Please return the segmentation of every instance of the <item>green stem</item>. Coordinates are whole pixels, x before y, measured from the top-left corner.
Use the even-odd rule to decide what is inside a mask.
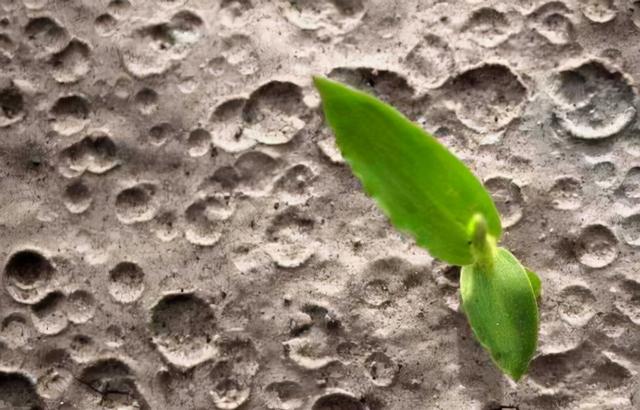
[[[475,258],[475,264],[483,268],[491,268],[494,264],[497,253],[497,246],[495,238],[488,232],[487,222],[484,216],[480,214],[475,214],[469,224],[469,228],[471,240],[471,245],[472,253]]]

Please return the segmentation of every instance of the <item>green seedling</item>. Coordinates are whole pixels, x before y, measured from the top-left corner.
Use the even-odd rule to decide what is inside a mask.
[[[460,289],[462,306],[475,336],[501,370],[517,381],[526,372],[536,348],[538,329],[538,310],[536,300],[541,290],[541,281],[535,273],[527,269],[507,250],[498,246],[502,231],[499,214],[491,197],[482,184],[464,164],[432,136],[392,107],[369,95],[328,79],[316,77],[313,81],[321,96],[326,120],[334,132],[339,149],[355,175],[360,179],[366,192],[374,199],[397,228],[412,235],[419,246],[426,248],[432,256],[453,265],[461,266]]]

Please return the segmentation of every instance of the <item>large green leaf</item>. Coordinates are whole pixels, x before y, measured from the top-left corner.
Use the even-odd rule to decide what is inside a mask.
[[[528,276],[528,278],[530,282],[534,293],[534,297],[537,299],[541,296],[542,290],[542,285],[540,277],[534,272],[527,268],[525,268],[525,270]]]
[[[367,94],[324,78],[314,78],[315,84],[321,95],[326,119],[335,132],[337,144],[355,174],[362,182],[367,193],[375,199],[396,227],[412,234],[419,245],[424,247],[435,257],[454,265],[466,265],[475,262],[470,247],[470,239],[467,227],[473,215],[479,213],[486,218],[489,233],[497,240],[501,233],[499,214],[489,194],[467,167],[435,139],[392,107]]]
[[[533,289],[526,271],[517,259],[506,249],[498,247],[493,265],[483,265],[477,264],[465,266],[461,269],[460,288],[463,309],[468,319],[474,334],[481,344],[487,349],[498,366],[516,381],[525,373],[536,348],[538,327],[538,311]]]

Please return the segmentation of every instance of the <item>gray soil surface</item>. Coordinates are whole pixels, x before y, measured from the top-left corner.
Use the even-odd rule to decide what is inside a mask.
[[[542,1],[229,0],[1,0],[0,11],[0,409],[241,409],[273,410],[566,409],[613,410],[640,408],[640,186],[640,136],[637,81],[640,77],[640,2],[624,0]],[[506,228],[502,243],[543,279],[540,341],[528,374],[517,385],[501,374],[473,337],[459,306],[458,269],[434,260],[409,237],[396,232],[345,165],[323,120],[312,74],[326,75],[379,96],[438,137],[480,176],[496,200]]]

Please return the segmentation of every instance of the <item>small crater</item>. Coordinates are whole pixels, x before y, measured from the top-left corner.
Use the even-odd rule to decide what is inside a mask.
[[[72,373],[65,369],[60,367],[50,367],[43,376],[38,379],[37,388],[38,393],[44,398],[50,400],[59,399],[68,388],[74,379]]]
[[[73,83],[78,81],[84,77],[89,71],[91,66],[90,54],[90,47],[84,42],[73,38],[69,43],[62,51],[53,55],[50,60],[52,68],[52,75],[55,80],[60,83]]]
[[[580,263],[588,267],[595,268],[602,268],[612,263],[618,257],[618,241],[612,231],[604,225],[598,224],[586,226],[582,231],[576,243],[575,252]]]
[[[549,192],[553,207],[560,210],[575,210],[581,207],[582,203],[582,184],[580,180],[570,176],[557,178]]]
[[[632,2],[630,12],[631,10],[631,19],[636,27],[640,30],[640,1],[634,1]]]
[[[275,188],[281,192],[285,192],[291,195],[303,195],[307,194],[310,186],[316,177],[316,175],[310,167],[304,164],[296,164],[286,170],[282,176],[275,181]]]
[[[51,262],[39,252],[34,250],[26,249],[12,254],[7,263],[4,270],[4,280],[7,291],[16,302],[31,304],[41,301],[48,292],[50,284],[55,274],[55,270]]]
[[[250,151],[240,155],[233,166],[237,173],[243,193],[260,195],[268,192],[278,166],[278,161],[268,154],[258,151]]]
[[[616,16],[618,12],[613,0],[583,0],[578,3],[582,12],[586,18],[595,23],[605,23],[613,20]]]
[[[362,290],[362,297],[365,302],[369,305],[373,307],[380,307],[389,304],[392,297],[389,290],[389,286],[386,280],[380,279],[375,279],[367,282],[364,286]]]
[[[216,107],[210,118],[212,139],[213,143],[224,151],[233,153],[243,151],[256,145],[257,141],[244,134],[244,129],[245,125],[242,116],[247,100],[243,98],[236,98],[224,102]]]
[[[149,115],[157,111],[158,107],[158,103],[159,97],[156,91],[150,88],[143,88],[134,96],[134,101],[138,109],[141,113],[145,115]]]
[[[81,180],[76,180],[67,185],[63,194],[63,201],[66,208],[73,214],[80,214],[86,211],[91,205],[93,200],[91,191],[87,185]]]
[[[616,177],[616,168],[614,163],[607,161],[602,161],[594,164],[592,170],[592,174],[596,184],[600,187],[605,188],[611,187],[615,183]]]
[[[367,373],[367,374],[374,384],[378,386],[385,387],[391,386],[394,382],[398,372],[399,368],[395,362],[385,354],[381,352],[374,352],[367,357],[364,363]]]
[[[334,355],[334,348],[324,336],[316,337],[308,336],[292,338],[283,343],[285,354],[289,359],[293,363],[301,369],[308,371],[311,370],[317,370],[326,368],[331,364],[339,360]]]
[[[157,209],[156,199],[155,197],[157,190],[156,185],[149,183],[141,183],[132,187],[124,189],[118,193],[115,203],[116,213],[119,220],[125,224],[131,224],[139,222],[145,222],[151,220],[155,216]]]
[[[129,366],[117,358],[104,358],[96,361],[84,368],[78,378],[80,382],[75,387],[83,390],[76,393],[76,397],[80,397],[77,404],[84,409],[94,408],[111,409],[147,409],[151,408],[137,388],[135,376]]]
[[[275,217],[267,229],[268,242],[264,245],[264,249],[271,257],[278,266],[286,268],[293,268],[301,266],[309,260],[314,254],[318,244],[311,236],[315,222],[311,217],[307,216],[296,207],[290,207]]]
[[[410,69],[412,74],[420,80],[420,84],[430,88],[434,88],[443,84],[455,70],[455,62],[451,51],[448,44],[441,38],[432,34],[427,34],[414,46],[404,59],[404,64]]]
[[[106,345],[110,347],[115,348],[119,347],[123,345],[125,341],[125,332],[121,326],[117,324],[112,324],[107,327],[105,331],[105,341]]]
[[[90,292],[83,290],[77,290],[68,295],[66,303],[67,317],[72,323],[79,324],[85,323],[92,319],[95,313],[96,307],[96,302],[94,296]]]
[[[504,127],[520,115],[527,98],[527,90],[518,77],[506,66],[498,64],[486,64],[468,70],[453,78],[449,83],[451,92],[450,97],[452,104],[451,108],[455,111],[458,118],[463,124],[476,131],[482,132],[495,131]]]
[[[210,188],[226,194],[229,194],[236,188],[240,181],[240,177],[235,167],[231,166],[222,166],[216,170],[212,176],[203,181],[202,187]]]
[[[26,39],[38,54],[45,54],[60,51],[68,41],[68,34],[66,29],[54,20],[48,17],[38,17],[30,20],[25,27],[24,31]]]
[[[94,360],[98,353],[98,347],[95,341],[90,337],[82,334],[78,334],[73,336],[70,341],[69,348],[69,352],[72,357],[74,361],[81,363],[86,363],[92,360]]]
[[[619,72],[609,69],[599,62],[589,61],[575,68],[563,70],[559,73],[553,93],[559,105],[556,114],[562,127],[574,137],[587,140],[607,138],[617,134],[629,125],[636,115],[636,110],[633,104],[634,94],[626,78]]]
[[[11,349],[17,349],[27,346],[32,336],[32,330],[30,325],[28,322],[26,317],[19,313],[12,313],[5,317],[0,324],[0,339]]]
[[[531,14],[533,21],[533,28],[541,35],[548,40],[551,44],[558,45],[564,45],[574,42],[575,36],[575,31],[574,26],[567,16],[571,11],[563,3],[554,1],[542,5]]]
[[[640,247],[640,214],[636,213],[629,216],[623,219],[620,226],[623,240],[628,244],[635,247]]]
[[[338,409],[343,410],[367,410],[367,407],[363,404],[355,397],[348,393],[338,392],[334,392],[323,395],[316,400],[310,410],[334,410]]]
[[[50,120],[52,124],[52,128],[57,132],[66,136],[79,132],[85,128],[89,122],[90,110],[90,104],[86,98],[78,95],[70,95],[58,99],[50,110]]]
[[[301,408],[305,403],[307,394],[304,388],[297,382],[285,380],[286,381],[273,382],[267,385],[265,389],[265,402],[268,409],[273,410],[296,410]]]
[[[490,48],[497,46],[506,40],[511,34],[510,24],[505,14],[492,8],[484,7],[474,11],[464,26],[463,31],[474,41],[483,47]]]
[[[215,328],[216,324],[214,315],[208,304],[193,294],[171,294],[165,296],[152,308],[151,315],[150,329],[153,336],[153,340],[161,354],[171,363],[182,368],[189,368],[217,356],[218,350],[214,342],[217,337]]]
[[[252,93],[242,111],[242,117],[245,122],[245,127],[243,131],[244,136],[264,144],[273,145],[284,144],[292,140],[305,124],[304,118],[307,108],[303,101],[302,91],[299,86],[289,82],[272,81],[260,87]]]
[[[118,23],[116,19],[112,15],[108,13],[104,13],[96,17],[94,21],[94,27],[96,32],[99,36],[106,37],[110,36],[114,34],[117,28]]]
[[[211,144],[212,139],[210,134],[206,129],[198,128],[190,132],[187,142],[188,146],[188,152],[191,157],[200,157],[204,155],[209,151]]]
[[[585,287],[580,285],[573,285],[562,289],[559,295],[560,304],[559,305],[559,312],[562,319],[569,324],[575,327],[581,327],[587,324],[591,318],[596,314],[594,307],[596,299],[592,291]]]
[[[7,127],[22,120],[25,114],[24,109],[24,99],[19,89],[15,85],[11,84],[5,85],[0,86],[0,128]]]
[[[626,280],[622,282],[616,295],[615,305],[617,309],[634,323],[640,326],[640,283],[634,280]]]
[[[198,42],[203,35],[204,23],[199,16],[190,11],[182,10],[173,15],[169,21],[142,27],[136,30],[123,41],[121,47],[121,55],[124,66],[134,77],[143,78],[164,73],[176,62],[185,58],[190,52],[194,44]]]
[[[103,174],[117,166],[119,162],[117,155],[117,147],[109,135],[100,131],[96,131],[79,141],[64,149],[60,152],[59,169],[60,173],[66,177],[71,178],[82,175],[86,171],[96,174]]]
[[[214,367],[208,374],[208,378],[213,388],[209,393],[216,407],[222,409],[235,409],[243,405],[250,398],[252,380],[259,367],[258,360],[258,354],[251,339],[239,334],[229,334],[222,337],[218,342],[222,359]]]
[[[109,282],[108,287],[110,295],[118,302],[123,304],[132,303],[138,300],[141,296],[145,288],[144,279],[144,272],[138,265],[132,262],[119,262],[109,273]]]
[[[158,124],[151,127],[148,132],[149,140],[153,145],[160,146],[164,145],[167,141],[175,139],[177,135],[177,131],[174,126],[167,122],[163,122]]]
[[[7,409],[18,409],[41,410],[45,409],[44,404],[38,394],[35,386],[30,377],[24,374],[15,372],[0,371],[0,405],[6,406]]]
[[[631,167],[627,172],[621,184],[616,190],[616,195],[632,203],[637,203],[640,199],[640,167]]]
[[[151,230],[155,234],[157,238],[164,242],[170,242],[178,236],[179,232],[177,226],[177,217],[174,211],[162,211],[155,217],[152,223]]]
[[[190,243],[201,246],[213,246],[220,240],[224,226],[224,221],[230,218],[235,213],[235,208],[229,199],[219,194],[205,197],[196,201],[188,207],[185,213],[185,218],[187,222],[187,227],[185,231],[185,237]]]
[[[230,363],[224,360],[217,363],[209,375],[209,380],[214,389],[208,390],[212,401],[217,409],[228,409],[232,410],[237,409],[244,405],[249,399],[251,391],[250,381],[241,375],[234,374],[234,366]]]
[[[210,60],[207,65],[208,71],[215,77],[223,77],[241,80],[243,76],[249,76],[254,74],[260,69],[260,60],[255,46],[252,39],[245,35],[239,34],[235,34],[222,39],[220,54]]]
[[[107,10],[117,17],[120,18],[126,17],[131,9],[131,4],[129,0],[111,0],[107,6]]]
[[[8,34],[0,33],[0,63],[4,64],[9,62],[13,59],[17,46]]]
[[[404,77],[393,71],[376,69],[364,67],[356,68],[349,68],[339,67],[332,70],[328,75],[329,78],[345,83],[355,88],[374,95],[378,98],[399,108],[404,112],[411,111],[413,98],[415,92]]]
[[[51,292],[44,299],[32,306],[32,321],[37,331],[45,335],[54,335],[60,333],[67,328],[68,322],[66,311],[66,298],[61,292]]]
[[[484,185],[490,193],[501,216],[503,228],[508,228],[518,223],[522,217],[524,202],[520,187],[509,178],[498,176],[486,180]]]
[[[331,40],[350,32],[360,25],[365,14],[366,10],[363,0],[296,0],[295,2],[280,0],[278,2],[280,11],[289,22],[296,27],[305,32],[313,31],[320,40]]]

